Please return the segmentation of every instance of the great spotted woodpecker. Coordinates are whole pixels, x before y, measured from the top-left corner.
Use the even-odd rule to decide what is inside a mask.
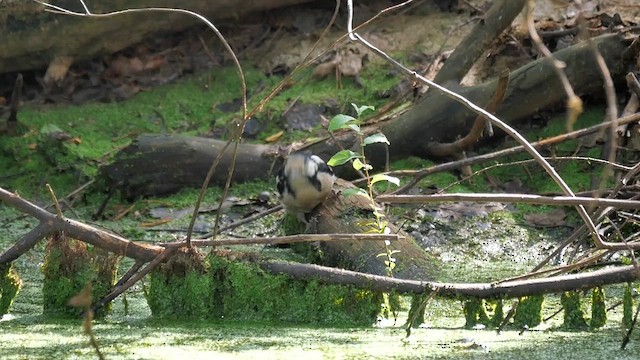
[[[308,223],[306,216],[327,197],[334,183],[336,178],[331,168],[319,157],[308,152],[300,152],[289,155],[285,161],[282,168],[277,174],[276,183],[280,201],[288,212],[297,216],[302,222]]]

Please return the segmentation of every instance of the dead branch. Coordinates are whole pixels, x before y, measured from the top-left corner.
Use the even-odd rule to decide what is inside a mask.
[[[342,241],[397,241],[401,239],[401,235],[391,234],[357,234],[350,233],[346,234],[305,234],[265,238],[229,239],[201,240],[191,240],[191,246],[208,247],[228,246],[237,245],[250,245],[259,244],[268,245],[289,244],[307,242],[317,242],[321,241],[325,242]],[[185,245],[185,243],[179,242],[177,243],[161,244],[161,246],[168,247],[180,247]]]
[[[451,143],[434,143],[431,149],[434,155],[443,158],[453,156],[460,157],[464,151],[471,149],[481,138],[486,127],[486,124],[491,124],[484,117],[479,115],[475,119],[472,127],[467,135],[462,138]],[[493,96],[486,107],[486,111],[490,113],[495,114],[502,104],[507,87],[509,78],[509,72],[507,71],[500,76],[496,85],[496,89]]]
[[[425,169],[414,171],[399,171],[389,172],[388,174],[396,176],[403,176],[410,175],[414,178],[394,191],[393,194],[401,194],[406,192],[417,184],[421,180],[427,176],[441,172],[454,170],[464,166],[473,165],[520,153],[526,150],[521,145],[509,148],[460,160],[439,164]],[[619,118],[614,122],[605,122],[586,128],[559,135],[531,143],[532,146],[538,148],[574,139],[600,131],[613,123],[623,125],[640,121],[640,112]]]
[[[361,286],[377,291],[389,292],[396,291],[403,293],[420,293],[438,291],[437,296],[448,297],[455,297],[466,296],[484,298],[506,297],[510,298],[555,293],[566,291],[587,289],[595,287],[618,283],[631,282],[637,280],[640,276],[632,265],[609,268],[583,273],[536,279],[531,279],[498,283],[442,283],[399,279],[313,265],[276,262],[263,262],[259,265],[265,270],[275,274],[279,273],[302,279],[317,279],[325,283]]]

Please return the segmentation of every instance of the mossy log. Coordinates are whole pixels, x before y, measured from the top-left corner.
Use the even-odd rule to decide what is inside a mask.
[[[365,233],[372,228],[363,223],[374,221],[370,199],[356,195],[346,196],[341,193],[346,189],[355,188],[354,184],[338,178],[332,193],[319,209],[309,228],[313,228],[314,232],[330,234],[335,233]],[[323,255],[322,260],[322,265],[344,268],[379,275],[387,275],[387,268],[385,264],[387,248],[383,241],[377,242],[352,240],[350,241],[341,241],[323,242],[319,244]],[[399,240],[390,243],[389,250],[398,250],[392,255],[395,259],[396,266],[393,270],[393,277],[405,279],[433,279],[437,271],[438,262],[416,243],[412,237],[394,224],[389,222],[390,233],[400,235]]]
[[[0,54],[0,73],[41,68],[51,62],[54,58],[63,56],[79,60],[94,58],[103,54],[114,53],[138,42],[153,33],[175,31],[202,24],[199,20],[184,14],[161,12],[133,13],[104,18],[95,18],[68,16],[45,12],[43,5],[29,0],[0,2],[0,43],[2,47]],[[89,10],[96,14],[126,9],[150,7],[186,8],[202,15],[214,22],[227,18],[234,18],[251,12],[268,10],[306,2],[311,0],[263,0],[259,1],[247,0],[201,0],[185,2],[177,0],[110,0],[88,2]],[[77,1],[50,1],[51,4],[60,6],[72,11],[83,12],[81,3]]]
[[[197,187],[201,186],[212,163],[222,151],[222,157],[210,185],[224,185],[233,159],[233,145],[227,147],[227,142],[214,139],[180,135],[160,135],[148,134],[139,136],[134,142],[118,153],[116,161],[100,169],[99,178],[109,190],[118,189],[126,199],[134,199],[140,197],[161,195],[176,192],[185,187]],[[276,147],[266,145],[239,144],[233,179],[234,183],[260,178],[274,177],[281,164],[275,162]]]

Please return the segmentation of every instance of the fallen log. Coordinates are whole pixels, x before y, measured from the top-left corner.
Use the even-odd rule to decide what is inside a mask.
[[[84,60],[94,58],[103,54],[111,54],[139,42],[153,33],[182,30],[201,23],[195,18],[182,14],[162,12],[127,14],[106,18],[84,18],[44,12],[44,6],[33,1],[24,1],[0,2],[0,42],[3,50],[0,54],[0,73],[41,68],[56,58],[67,57],[77,60]],[[148,7],[185,8],[200,14],[213,21],[245,15],[250,12],[264,11],[307,2],[311,0],[270,0],[266,1],[236,0],[200,0],[185,2],[177,0],[111,0],[87,3],[90,11],[97,14],[127,9]],[[62,6],[72,11],[83,12],[81,1],[56,1],[49,3]]]
[[[363,225],[363,220],[374,220],[370,200],[362,196],[355,195],[345,196],[340,194],[347,189],[356,187],[343,179],[337,179],[333,192],[318,210],[311,227],[315,232],[328,234],[337,233],[366,233],[371,230],[371,226]],[[353,240],[322,242],[319,245],[323,255],[322,264],[326,266],[339,267],[372,274],[387,275],[387,268],[385,264],[387,248],[383,240],[377,242]],[[398,250],[392,256],[395,260],[396,266],[393,270],[393,277],[408,279],[419,279],[426,280],[435,278],[438,268],[438,261],[417,244],[412,237],[393,223],[387,223],[390,233],[399,235],[398,240],[391,242],[387,245],[389,250]]]
[[[410,155],[426,158],[434,157],[432,149],[433,143],[450,142],[466,134],[471,127],[476,114],[464,106],[437,91],[430,91],[424,98],[396,120],[383,126],[381,130],[387,137],[390,143],[389,154],[392,159],[401,158]],[[549,59],[542,58],[523,66],[511,73],[502,105],[496,116],[511,125],[524,121],[541,110],[552,108],[562,104],[566,101],[566,95]],[[564,70],[575,92],[581,96],[591,96],[602,92],[603,81],[591,49],[587,42],[582,42],[554,53],[555,58],[567,65]],[[629,54],[631,39],[626,39],[617,34],[609,34],[592,39],[602,55],[615,83],[623,81],[628,67],[634,62],[638,55],[636,46],[634,55]],[[494,93],[498,79],[476,86],[461,88],[456,92],[476,104],[485,105]],[[378,166],[383,165],[386,151],[383,146],[367,146],[367,156]]]
[[[519,280],[491,283],[446,283],[410,280],[367,274],[341,269],[328,268],[316,265],[275,262],[264,262],[259,265],[271,273],[279,273],[298,278],[316,279],[325,283],[357,285],[377,291],[407,293],[420,293],[436,291],[438,296],[453,298],[461,297],[494,298],[513,298],[580,290],[619,283],[633,282],[640,278],[640,272],[632,265],[607,268],[595,271],[533,279]]]

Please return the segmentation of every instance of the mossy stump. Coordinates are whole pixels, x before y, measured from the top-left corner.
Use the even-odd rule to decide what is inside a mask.
[[[534,296],[520,297],[514,317],[514,325],[519,328],[526,327],[532,328],[539,325],[542,321],[542,307],[544,299],[543,295],[536,295]]]
[[[68,306],[69,299],[81,292],[88,282],[92,284],[92,297],[94,301],[105,296],[113,286],[115,282],[117,267],[120,257],[106,252],[98,248],[88,246],[86,243],[73,239],[68,238],[62,234],[58,233],[49,238],[42,270],[44,274],[43,293],[43,312],[48,315],[73,317],[81,315],[84,309]],[[111,308],[110,303],[97,312],[96,316],[100,317],[109,312]]]
[[[499,299],[495,300],[489,300],[477,298],[472,298],[464,301],[463,309],[465,316],[465,328],[472,328],[477,325],[480,324],[490,327],[496,327],[500,325],[504,317],[502,300]]]
[[[372,325],[381,310],[383,299],[380,293],[348,286],[321,284],[314,280],[297,280],[284,275],[273,275],[262,270],[251,255],[234,253],[220,250],[204,258],[193,250],[181,250],[151,274],[147,299],[153,315],[166,318],[220,319],[250,321],[268,321],[294,323],[345,325]]]
[[[0,319],[3,315],[8,313],[13,301],[22,287],[22,281],[13,267],[11,263],[0,265]]]
[[[148,304],[153,316],[172,319],[181,318],[209,318],[213,313],[214,307],[212,292],[212,279],[209,275],[208,265],[203,256],[194,249],[183,248],[176,251],[166,263],[162,264],[150,274],[149,286],[146,295]]]
[[[562,293],[561,298],[561,302],[564,312],[564,322],[562,326],[567,329],[584,329],[588,327],[585,319],[583,310],[581,309],[580,296],[578,292],[571,291]]]
[[[275,275],[264,272],[257,264],[247,261],[233,261],[221,254],[210,257],[211,268],[214,281],[218,315],[228,319],[245,320],[262,320],[292,323],[347,325],[370,325],[374,323],[381,310],[383,299],[382,293],[343,285],[322,284],[315,280],[305,280],[293,279],[285,275]]]

